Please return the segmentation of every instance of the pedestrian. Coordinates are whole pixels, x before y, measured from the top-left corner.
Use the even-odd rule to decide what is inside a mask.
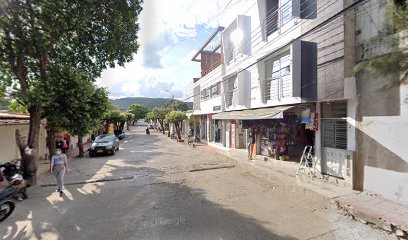
[[[58,190],[57,190],[60,194],[61,198],[63,196],[64,192],[64,176],[67,171],[68,173],[67,161],[67,157],[66,155],[62,153],[61,149],[57,149],[55,154],[51,159],[49,170],[50,174],[52,171],[56,178],[57,182]]]
[[[252,160],[252,155],[253,149],[252,138],[249,138],[249,140],[247,144],[248,158],[250,160]]]

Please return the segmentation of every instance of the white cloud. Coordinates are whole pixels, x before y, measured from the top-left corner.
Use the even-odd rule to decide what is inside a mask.
[[[110,92],[111,97],[139,96],[150,97],[171,97],[171,93],[165,91],[168,90],[172,92],[176,98],[182,98],[184,86],[195,77],[200,75],[199,63],[195,63],[191,62],[191,58],[205,40],[210,35],[197,39],[199,32],[204,30],[209,27],[214,28],[218,27],[219,19],[214,19],[210,22],[207,21],[222,10],[230,0],[187,0],[179,1],[157,0],[145,0],[142,13],[140,17],[140,26],[139,39],[141,47],[134,60],[123,67],[119,67],[112,69],[108,69],[103,72],[101,78],[97,80],[97,84],[101,86],[107,87]]]

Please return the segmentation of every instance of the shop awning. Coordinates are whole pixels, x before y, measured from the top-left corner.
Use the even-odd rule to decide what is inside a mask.
[[[213,119],[223,120],[227,119],[242,120],[252,120],[273,119],[279,119],[283,118],[283,112],[293,107],[291,106],[278,106],[280,107],[266,108],[250,110],[235,111],[218,113],[213,116]]]

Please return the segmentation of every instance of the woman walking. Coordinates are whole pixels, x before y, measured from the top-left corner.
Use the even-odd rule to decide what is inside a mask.
[[[64,178],[65,172],[68,172],[67,163],[67,157],[66,155],[62,153],[61,149],[57,149],[56,151],[56,155],[52,156],[49,169],[49,172],[53,172],[56,178],[57,182],[58,190],[57,190],[60,194],[61,198],[63,196],[64,184]]]

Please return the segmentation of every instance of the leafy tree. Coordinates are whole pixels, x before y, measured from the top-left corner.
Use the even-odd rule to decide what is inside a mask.
[[[163,108],[166,108],[171,110],[172,111],[185,111],[189,110],[189,109],[188,105],[184,102],[179,100],[173,99],[172,99],[168,101],[163,105]]]
[[[137,22],[141,9],[141,0],[104,0],[96,2],[89,0],[55,1],[33,0],[2,0],[0,6],[0,81],[8,86],[16,86],[14,96],[26,106],[30,115],[30,127],[27,142],[23,144],[19,139],[20,152],[24,152],[23,147],[27,146],[34,149],[29,157],[26,153],[22,155],[22,162],[25,167],[26,176],[34,177],[37,171],[39,138],[41,115],[46,102],[48,92],[41,88],[41,82],[45,82],[50,77],[50,73],[56,66],[67,65],[81,70],[85,73],[88,80],[92,81],[98,77],[103,69],[117,65],[122,66],[131,60],[138,49],[137,34],[139,27]]]
[[[12,112],[20,112],[27,113],[27,108],[18,101],[16,100],[12,100],[9,102],[8,109]]]
[[[159,122],[162,130],[163,134],[165,134],[164,121],[166,117],[166,116],[170,111],[169,109],[163,108],[155,108],[151,113],[151,117]]]
[[[69,66],[62,66],[57,70],[52,71],[53,75],[42,88],[50,92],[47,106],[44,104],[43,117],[47,119],[48,145],[52,154],[54,150],[54,141],[52,132],[62,129],[66,130],[73,135],[78,136],[79,157],[84,157],[83,144],[83,137],[95,130],[101,125],[101,121],[108,107],[108,92],[103,88],[98,88],[91,82],[87,80],[81,70],[74,69]]]
[[[187,119],[187,117],[185,113],[180,111],[170,111],[166,116],[165,120],[169,123],[173,123],[175,127],[177,135],[177,140],[179,141],[183,140],[181,138],[181,128],[183,120]]]
[[[385,86],[385,88],[408,83],[408,52],[398,49],[391,52],[360,63],[356,65],[355,69],[356,73],[365,70],[377,73],[384,76],[397,73],[400,73],[398,78]],[[408,30],[408,0],[387,0],[387,4],[385,14],[385,19],[387,23],[393,30],[393,32],[402,32]],[[398,48],[400,39],[392,38],[389,36],[381,36],[373,40],[380,40],[389,44],[389,46],[393,46]]]
[[[143,106],[139,104],[132,104],[129,108],[129,112],[134,114],[133,126],[135,122],[136,122],[140,119],[144,119],[147,113],[149,112],[148,109]]]
[[[108,124],[113,122],[115,129],[119,129],[123,130],[124,128],[124,126],[127,120],[127,116],[126,113],[119,111],[109,111],[107,115],[105,115],[105,120],[106,120]]]
[[[133,113],[127,112],[126,115],[126,124],[127,130],[130,130],[130,126],[134,120],[135,119],[135,115]]]

